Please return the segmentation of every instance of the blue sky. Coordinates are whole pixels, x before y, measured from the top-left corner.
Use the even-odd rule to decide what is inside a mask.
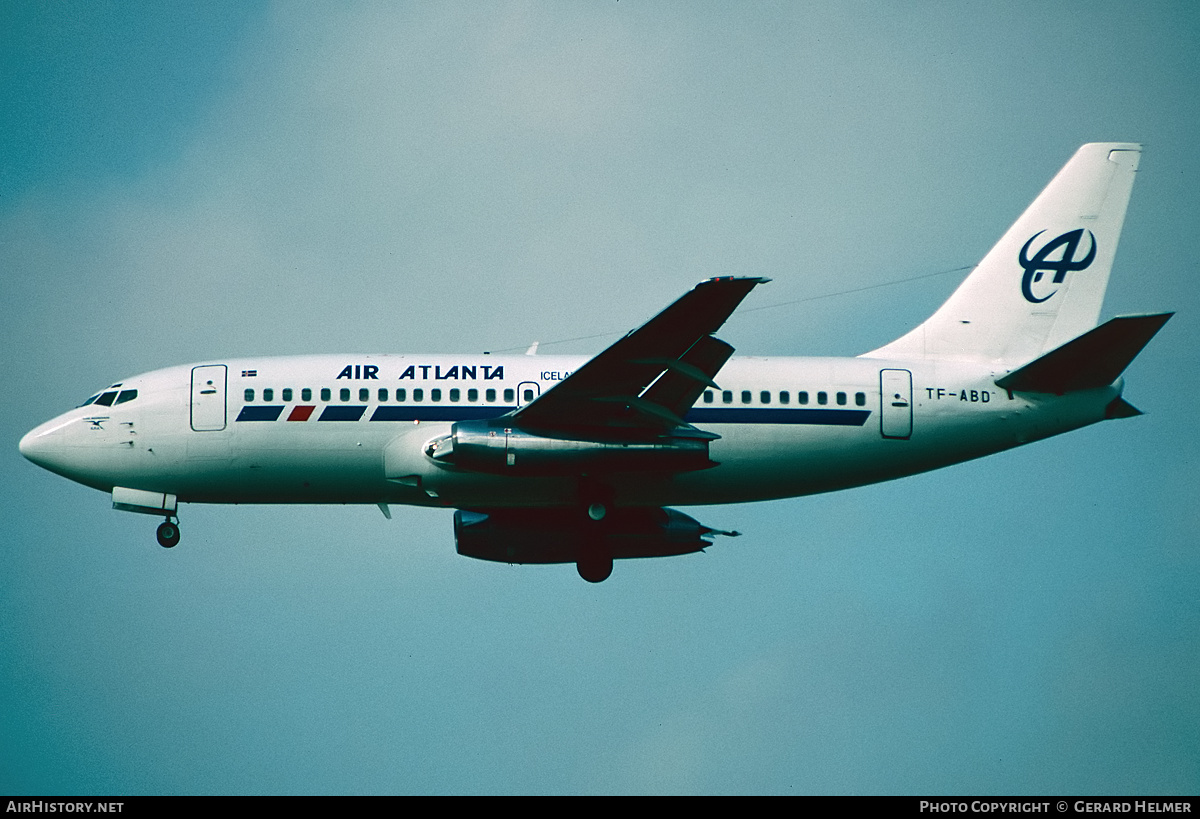
[[[4,284],[3,515],[0,522],[0,793],[1194,793],[1200,781],[1200,562],[1196,437],[1187,378],[1197,370],[1198,113],[1200,13],[1192,3],[619,3],[164,4],[0,3],[0,271]],[[570,567],[506,567],[456,556],[448,511],[397,509],[389,522],[373,507],[184,507],[180,548],[155,546],[152,519],[111,511],[109,498],[37,469],[17,454],[19,436],[113,380],[162,366],[246,354],[523,349],[536,338],[545,352],[594,353],[614,335],[637,325],[701,279],[726,274],[770,276],[720,334],[743,354],[856,355],[907,331],[951,293],[962,272],[825,299],[811,299],[976,263],[1082,142],[1138,140],[1146,145],[1104,312],[1180,311],[1127,372],[1126,398],[1148,413],[939,472],[828,496],[693,510],[707,524],[746,533],[699,556],[619,563],[608,583],[585,585]]]

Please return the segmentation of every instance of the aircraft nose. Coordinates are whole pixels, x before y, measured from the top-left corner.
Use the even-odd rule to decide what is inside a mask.
[[[94,434],[90,434],[84,424],[88,419],[79,417],[78,413],[70,412],[35,428],[22,437],[18,445],[19,450],[25,458],[42,468],[89,486],[103,487],[108,485],[110,465],[105,461],[102,435],[104,427]]]
[[[40,466],[44,467],[48,448],[46,439],[48,436],[42,427],[38,427],[25,434],[19,442],[19,452],[27,459]]]

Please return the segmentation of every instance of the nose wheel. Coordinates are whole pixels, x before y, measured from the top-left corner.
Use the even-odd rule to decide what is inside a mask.
[[[171,548],[178,544],[180,540],[180,531],[177,523],[168,520],[159,525],[156,532],[156,536],[159,544],[165,548]]]

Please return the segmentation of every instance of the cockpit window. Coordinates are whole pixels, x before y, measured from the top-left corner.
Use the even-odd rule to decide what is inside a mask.
[[[101,406],[111,406],[128,402],[137,398],[139,392],[135,389],[117,390],[123,385],[119,383],[111,385],[107,390],[91,396],[78,407],[82,407],[94,404]]]

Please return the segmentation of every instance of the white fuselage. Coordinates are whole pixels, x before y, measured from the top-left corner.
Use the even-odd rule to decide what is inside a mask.
[[[454,421],[499,416],[551,389],[587,360],[581,357],[460,355],[326,355],[232,360],[167,368],[131,378],[107,392],[137,391],[136,398],[84,405],[34,429],[20,443],[23,454],[46,468],[104,492],[120,487],[174,495],[183,503],[392,503],[469,508],[566,506],[578,502],[577,480],[478,473],[435,461],[426,452],[427,443],[448,434]],[[732,358],[715,377],[721,389],[703,393],[686,419],[695,426],[722,436],[709,447],[713,468],[673,474],[641,471],[604,475],[618,505],[657,506],[745,502],[817,493],[901,477],[992,453],[1102,420],[1122,384],[1059,396],[1005,392],[993,382],[1000,373],[982,364],[930,360],[890,361],[871,358],[739,358]]]

